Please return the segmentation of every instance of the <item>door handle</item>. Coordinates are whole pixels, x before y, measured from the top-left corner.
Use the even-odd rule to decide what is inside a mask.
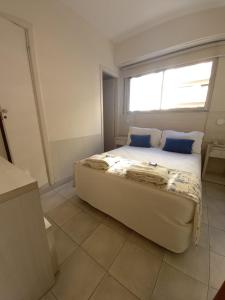
[[[2,118],[7,119],[7,115],[5,115],[9,112],[8,111],[7,109],[0,109],[0,116],[1,114]]]

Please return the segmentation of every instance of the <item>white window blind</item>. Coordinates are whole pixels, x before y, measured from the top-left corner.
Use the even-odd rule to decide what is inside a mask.
[[[209,83],[211,77],[213,61],[199,63],[170,69],[137,77],[130,78],[129,105],[129,111],[141,111],[162,110],[175,109],[198,108],[204,108],[206,104]]]

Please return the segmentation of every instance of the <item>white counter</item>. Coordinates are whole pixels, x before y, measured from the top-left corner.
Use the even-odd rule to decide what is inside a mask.
[[[31,191],[33,189],[37,188],[37,183],[28,173],[21,170],[0,156],[0,202],[11,198],[12,197],[17,196],[27,191]]]

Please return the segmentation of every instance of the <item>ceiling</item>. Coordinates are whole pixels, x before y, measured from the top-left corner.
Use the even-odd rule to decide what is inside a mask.
[[[145,30],[155,25],[166,21],[189,13],[225,5],[225,0],[60,0],[72,8],[90,24],[105,35],[104,36],[116,42],[120,41],[132,35]]]

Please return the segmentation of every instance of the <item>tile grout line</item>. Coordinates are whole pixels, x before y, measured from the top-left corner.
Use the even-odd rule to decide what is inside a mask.
[[[194,280],[195,280],[205,285],[205,286],[209,286],[207,284],[200,280],[191,276],[191,275],[182,270],[181,270],[175,266],[168,262],[164,260],[164,264],[165,263],[176,270],[186,275]],[[202,248],[206,249],[205,248],[201,246],[197,246]]]
[[[178,269],[174,266],[165,261],[164,262],[164,263],[173,269],[185,275],[191,279],[198,282],[199,283],[200,283],[206,287],[208,288],[208,285],[205,283],[204,283],[201,281],[197,279],[192,277],[192,276]]]
[[[116,260],[124,247],[128,239],[127,237],[121,246],[118,250],[117,255],[116,253],[115,257],[112,262],[109,266],[108,271],[109,271]],[[110,272],[109,274],[111,274]]]
[[[106,277],[107,276],[107,272],[105,272],[101,279],[94,289],[93,290],[88,298],[88,300],[90,300],[100,285]]]
[[[159,278],[160,273],[162,269],[164,262],[164,258],[166,254],[164,252],[164,255],[161,261],[160,267],[155,281],[154,287],[153,287],[151,296],[153,296],[153,294],[156,288]]]
[[[123,244],[118,251],[118,252],[115,257],[113,261],[107,269],[101,265],[100,264],[99,262],[94,259],[81,245],[80,247],[91,259],[95,261],[98,265],[99,266],[105,271],[105,275],[99,283],[93,292],[90,297],[92,297],[95,291],[100,284],[103,280],[106,275],[110,276],[115,280],[124,288],[127,290],[138,299],[141,299],[136,295],[127,287],[122,284],[114,275],[109,272],[109,270],[122,250],[122,249],[125,245],[128,240],[128,236],[123,243]],[[104,225],[106,224],[102,223],[100,223]],[[113,228],[107,227],[111,229]],[[88,299],[90,299],[89,297]]]
[[[164,262],[165,264],[164,259],[162,259],[159,271],[158,272],[156,280],[154,286],[152,290],[151,297],[153,296],[154,292],[156,290],[157,282],[158,284],[160,274],[162,270],[162,269]]]
[[[109,270],[110,267],[111,269],[111,266],[114,262],[117,257],[121,251],[126,241],[125,241],[119,250],[119,251],[116,256],[114,260],[113,259],[113,263],[107,268],[109,269],[107,269],[103,266],[93,257],[88,253],[86,249],[82,247],[82,245],[84,242],[80,245],[79,246],[91,259],[95,261],[98,265],[99,266],[106,272],[110,271]],[[104,223],[100,223],[98,227],[103,224],[104,226]],[[94,233],[95,232],[93,232],[89,237]],[[97,231],[97,228],[96,229]]]
[[[127,287],[122,283],[113,275],[111,273],[107,272],[109,276],[110,276],[119,284],[125,289],[128,291],[139,300],[141,300],[141,298],[135,294]]]
[[[58,299],[53,290],[52,288],[51,293],[52,293],[54,298],[56,299],[54,300],[58,300]]]
[[[118,233],[114,228],[107,224],[101,221],[97,227],[95,229],[82,243],[77,245],[78,247],[73,251],[71,255],[68,256],[60,266],[61,266],[73,255],[76,250],[80,248],[83,251],[93,260],[103,269],[105,273],[100,281],[88,299],[90,299],[93,295],[98,286],[99,286],[106,276],[106,274],[107,274],[113,278],[122,286],[127,290],[137,297],[135,294],[134,294],[117,279],[111,274],[110,275],[109,270],[122,250],[122,249],[126,243],[129,239],[129,238],[132,233],[129,233],[123,244],[118,251],[118,252],[113,261],[110,265],[108,269],[108,270],[104,268],[92,257],[83,249],[82,245],[85,241],[87,239],[94,233],[101,224],[103,224],[112,230]],[[212,250],[211,251],[210,240],[210,228],[214,228],[219,230],[224,231],[223,229],[215,227],[210,225],[209,216],[209,208],[206,204],[208,224],[204,224],[207,225],[207,226],[209,238],[209,273],[208,286],[204,283],[203,282],[180,270],[166,262],[165,259],[166,254],[164,254],[164,255],[161,262],[160,269],[159,269],[155,283],[152,294],[156,288],[159,277],[162,267],[164,263],[174,269],[184,274],[193,280],[194,280],[208,287],[207,295],[209,292],[210,284],[210,254],[211,252],[215,253],[220,256],[225,256],[223,255],[218,253]],[[49,217],[53,222],[56,226],[58,228],[63,231],[65,235],[69,238],[76,244],[78,243],[75,241],[61,228],[69,219],[63,224],[61,226],[57,224]],[[83,212],[88,214],[92,217],[87,211],[77,206],[73,203],[75,206],[80,208],[81,210],[82,211],[75,215],[77,215]],[[66,200],[68,201],[74,197],[75,195],[71,197],[69,199],[62,195],[56,192],[55,192]],[[52,290],[53,297],[54,296],[57,300],[57,298]],[[144,249],[142,248],[137,245],[139,248]]]

